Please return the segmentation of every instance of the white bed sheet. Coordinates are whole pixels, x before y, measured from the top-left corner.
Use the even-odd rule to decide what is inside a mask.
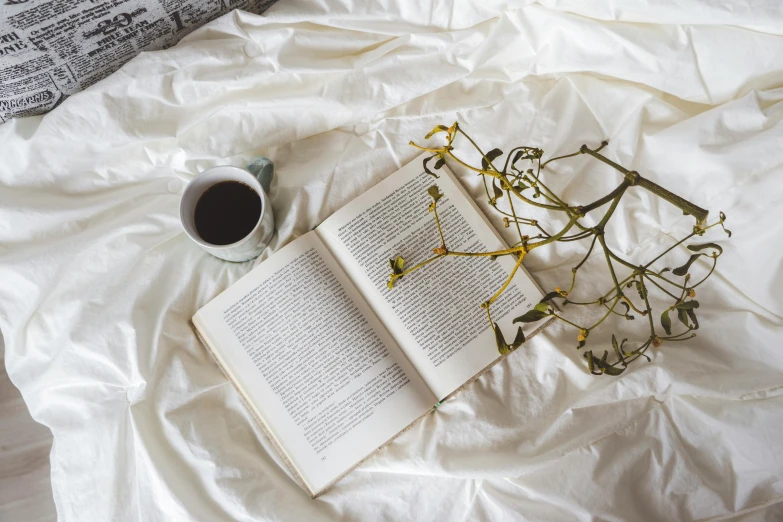
[[[7,370],[37,420],[53,430],[52,482],[59,518],[64,521],[281,520],[603,520],[783,520],[783,67],[783,7],[779,2],[660,0],[603,3],[596,0],[526,2],[284,1],[260,17],[234,11],[191,35],[173,49],[140,55],[113,76],[72,97],[47,116],[16,120],[0,126],[0,325],[5,340]],[[608,137],[607,154],[710,210],[727,212],[734,237],[711,236],[726,249],[715,276],[699,289],[701,329],[695,339],[655,350],[652,363],[636,364],[618,379],[588,376],[572,330],[552,327],[408,432],[319,499],[311,502],[298,487],[186,323],[193,312],[253,266],[221,262],[200,251],[183,233],[176,214],[179,196],[190,177],[218,163],[241,165],[256,153],[273,157],[279,167],[272,194],[279,231],[270,250],[278,249],[418,154],[406,142],[456,119],[486,147],[529,144],[556,155]],[[607,238],[625,255],[648,255],[689,230],[693,221],[638,189],[625,198]],[[618,183],[619,175],[582,157],[559,164],[551,181],[569,200],[588,201]],[[547,288],[566,282],[583,246],[569,244],[530,256],[527,266]],[[607,276],[598,251],[586,266],[585,288],[605,286]],[[455,168],[483,205],[477,178]],[[609,327],[591,336],[592,347],[608,346]]]

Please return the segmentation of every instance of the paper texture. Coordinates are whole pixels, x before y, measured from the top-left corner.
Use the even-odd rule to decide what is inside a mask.
[[[263,16],[229,13],[162,52],[141,54],[102,82],[72,96],[47,115],[14,119],[0,126],[0,326],[6,345],[6,366],[36,420],[53,430],[52,483],[59,519],[68,522],[203,520],[557,520],[773,520],[782,519],[783,331],[783,205],[783,48],[781,4],[752,2],[565,1],[423,3],[286,0],[273,5]],[[182,186],[199,171],[218,164],[242,165],[257,153],[273,158],[278,168],[272,196],[278,232],[270,248],[279,249],[420,154],[407,142],[456,119],[482,147],[540,146],[551,157],[609,138],[606,155],[715,213],[725,211],[733,237],[708,236],[725,248],[715,275],[698,289],[700,330],[696,339],[662,347],[617,379],[587,376],[573,328],[549,327],[313,502],[300,487],[187,324],[195,311],[250,270],[252,263],[233,265],[209,257],[183,234],[177,212]],[[690,231],[693,219],[633,187],[607,229],[609,246],[635,259],[650,257]],[[576,156],[546,174],[555,190],[577,204],[605,195],[621,180],[613,170]],[[587,246],[572,243],[531,253],[525,264],[546,289],[565,285]],[[584,266],[585,294],[611,286],[600,250]],[[630,337],[640,322],[617,319],[588,340],[609,350],[611,332]],[[450,164],[487,216],[492,216],[479,178]],[[691,251],[678,247],[675,260],[686,260]],[[525,212],[549,224],[547,213]]]
[[[169,47],[197,28],[232,9],[240,9],[260,14],[277,0],[92,0],[88,2],[77,0],[3,0],[0,4],[0,123],[15,117],[44,113],[61,103],[67,97],[106,77],[142,51],[152,51]]]
[[[221,362],[252,403],[312,492],[319,492],[430,409],[436,400],[432,393],[315,233],[310,233],[289,244],[263,266],[249,274],[209,303],[194,316],[193,321],[212,345]]]
[[[470,202],[445,166],[437,179],[423,172],[422,155],[326,219],[316,230],[373,309],[438,398],[443,399],[500,357],[497,351],[486,348],[495,345],[494,333],[489,324],[486,311],[479,306],[502,286],[514,270],[517,260],[506,255],[493,261],[487,257],[445,258],[399,279],[392,290],[387,287],[389,265],[386,261],[401,255],[406,261],[406,269],[433,257],[432,248],[441,245],[433,214],[426,210],[432,200],[426,190],[436,184],[443,196],[438,203],[438,213],[448,248],[456,252],[491,252],[507,248]],[[517,272],[507,290],[493,305],[493,321],[507,332],[517,331],[511,321],[536,305],[543,296],[529,276],[522,270]],[[526,325],[527,334],[531,334],[537,325]]]

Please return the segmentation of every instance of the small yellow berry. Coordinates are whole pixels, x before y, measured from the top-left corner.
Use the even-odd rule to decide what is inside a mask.
[[[696,293],[694,289],[690,289],[687,295],[692,298],[694,298],[696,295]]]
[[[555,292],[564,297],[566,297],[568,294],[569,293],[563,290],[559,287],[555,287]]]
[[[656,348],[662,345],[663,341],[659,338],[657,336],[653,338],[652,342],[652,346],[656,347]]]
[[[509,220],[506,216],[506,218],[503,218],[504,226],[505,228],[509,228],[510,224]]]
[[[585,341],[588,333],[586,330],[582,329],[579,334],[577,338],[578,341],[580,342]]]

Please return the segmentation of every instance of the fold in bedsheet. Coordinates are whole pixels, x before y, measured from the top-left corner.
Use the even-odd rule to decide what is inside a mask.
[[[5,338],[7,370],[37,420],[53,430],[52,482],[59,518],[64,521],[163,520],[689,520],[735,517],[744,521],[783,516],[783,241],[783,8],[772,2],[757,8],[751,2],[633,1],[607,8],[600,1],[486,2],[310,2],[285,0],[260,17],[236,11],[195,32],[172,49],[142,55],[44,117],[23,118],[0,126],[0,330]],[[271,191],[279,230],[269,251],[284,245],[417,155],[407,142],[456,119],[485,147],[532,144],[555,156],[609,138],[608,156],[713,211],[726,211],[733,237],[709,236],[726,250],[716,273],[699,291],[701,328],[696,338],[655,350],[652,363],[637,364],[616,379],[587,376],[573,330],[552,327],[428,417],[315,502],[305,497],[186,323],[194,311],[253,267],[212,259],[189,241],[178,222],[177,205],[183,187],[198,171],[219,164],[241,165],[255,153],[273,157],[279,170]],[[624,198],[606,238],[615,249],[629,256],[647,256],[689,231],[693,220],[639,190]],[[570,201],[583,202],[605,193],[619,181],[617,173],[580,157],[560,163],[549,175],[553,186]],[[525,263],[545,287],[566,284],[584,246],[571,243],[534,254]],[[586,263],[583,290],[587,295],[609,283],[599,251]],[[617,323],[590,336],[593,346],[607,345],[611,331],[632,332],[631,325]],[[484,210],[489,210],[477,178],[454,167]]]

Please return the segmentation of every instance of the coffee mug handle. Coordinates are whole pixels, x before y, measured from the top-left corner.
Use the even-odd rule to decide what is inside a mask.
[[[267,195],[269,196],[272,179],[274,175],[274,163],[268,158],[260,156],[251,159],[245,167],[246,170],[256,177]]]

